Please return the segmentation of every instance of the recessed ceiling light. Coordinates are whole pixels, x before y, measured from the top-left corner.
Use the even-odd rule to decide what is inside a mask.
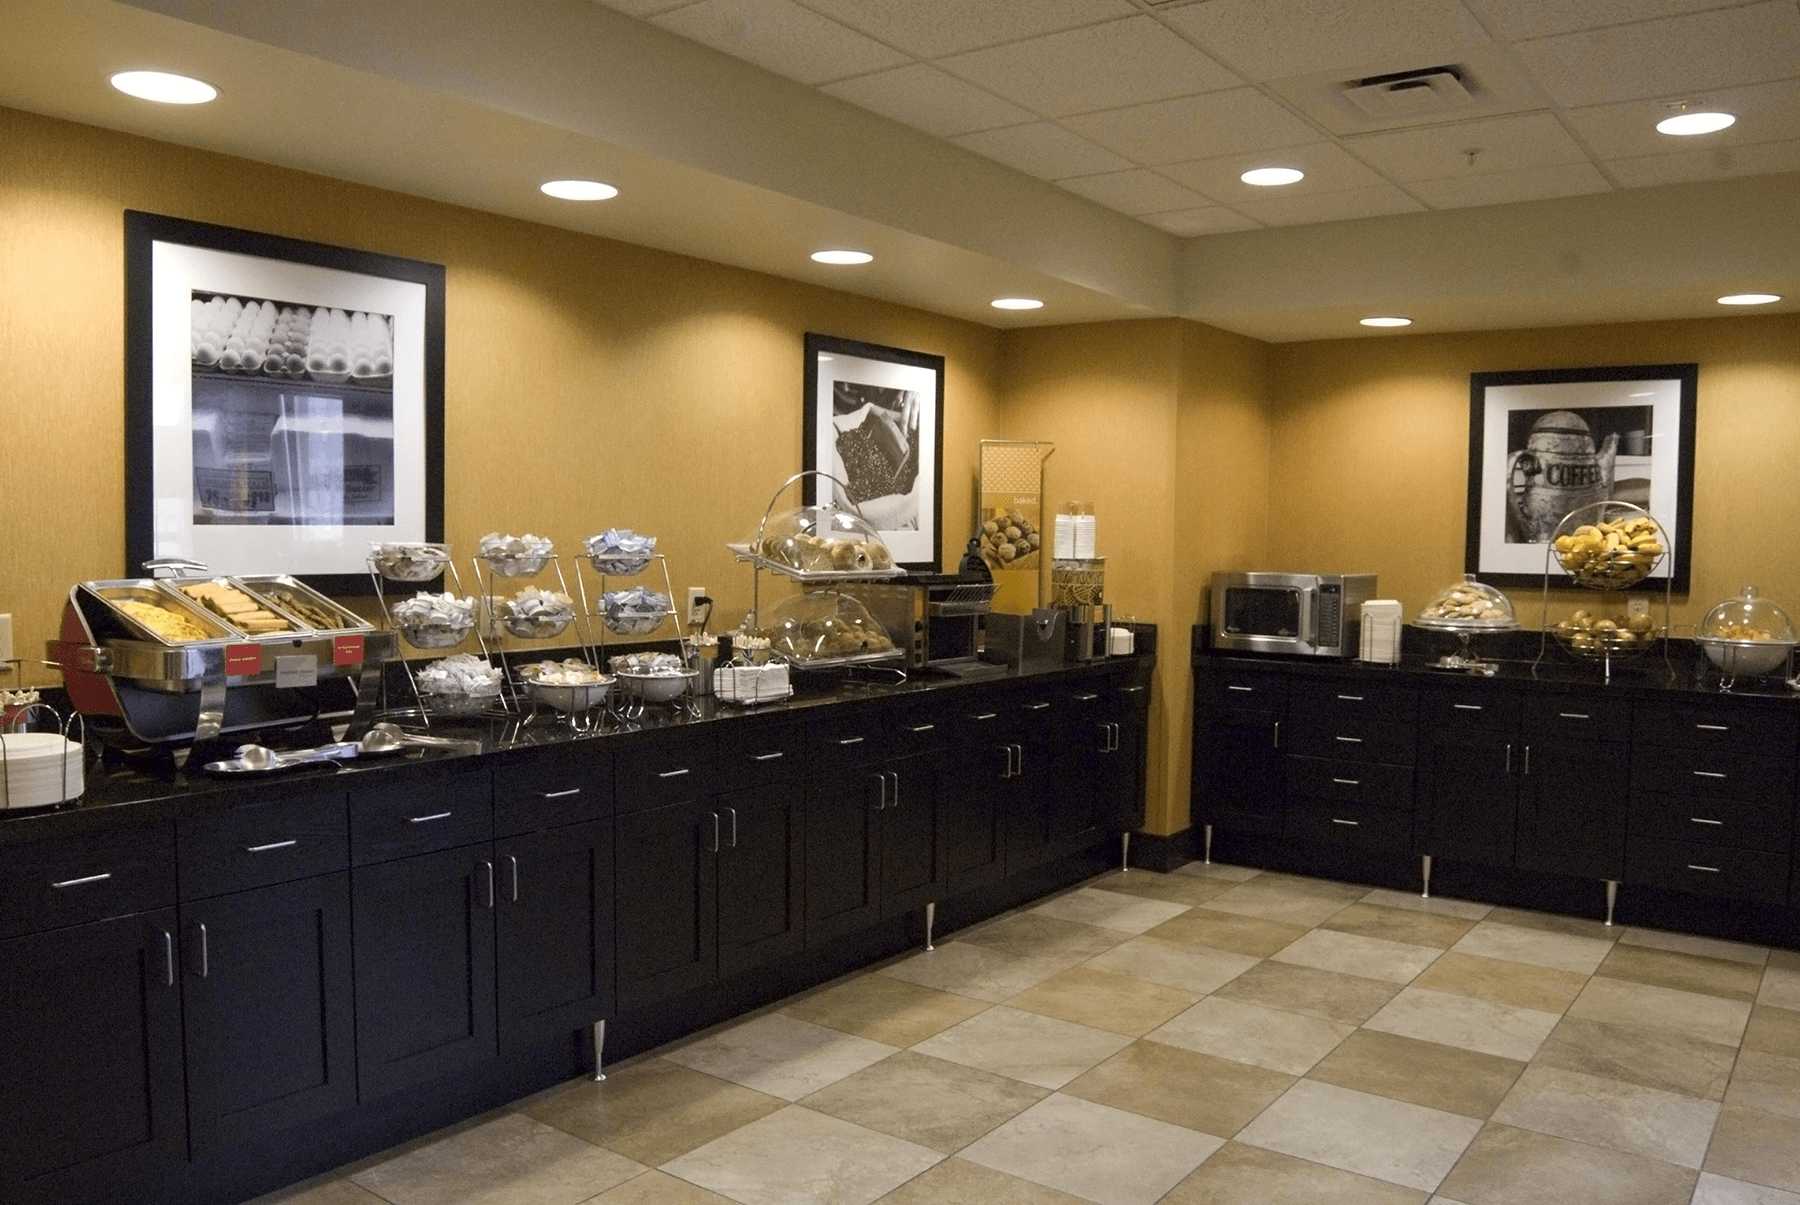
[[[596,201],[610,199],[618,195],[618,189],[610,185],[590,180],[568,179],[547,181],[539,187],[542,192],[555,198],[574,201]]]
[[[1717,299],[1719,304],[1730,305],[1758,305],[1776,302],[1782,299],[1780,295],[1761,293],[1747,293],[1724,296]]]
[[[202,81],[181,75],[155,71],[126,71],[113,74],[108,80],[115,89],[137,98],[160,103],[190,105],[210,102],[218,96],[218,89]]]
[[[1359,319],[1361,325],[1372,327],[1402,327],[1410,325],[1413,320],[1407,317],[1393,316],[1376,316]]]
[[[1267,167],[1248,170],[1239,177],[1245,183],[1257,186],[1277,186],[1295,183],[1304,178],[1304,172],[1294,168],[1284,167]]]
[[[995,308],[1009,310],[1034,310],[1042,307],[1044,303],[1040,300],[1027,298],[1001,298],[995,300],[990,304]]]
[[[837,249],[829,249],[812,253],[810,258],[816,262],[834,265],[854,265],[870,263],[874,258],[872,254],[861,251]]]
[[[1668,135],[1687,136],[1710,133],[1727,128],[1735,123],[1735,116],[1721,112],[1682,112],[1658,122],[1656,128],[1660,132]]]

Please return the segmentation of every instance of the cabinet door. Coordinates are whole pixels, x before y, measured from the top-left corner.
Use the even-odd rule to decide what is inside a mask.
[[[349,876],[339,873],[192,902],[181,907],[181,944],[190,1144],[195,1158],[205,1157],[298,1123],[322,1117],[355,1104]]]
[[[1102,826],[1113,832],[1137,829],[1145,822],[1146,806],[1145,798],[1147,739],[1147,713],[1140,705],[1116,707],[1109,718],[1112,725],[1111,737],[1100,760],[1100,775],[1096,785]]]
[[[882,916],[891,916],[923,907],[925,903],[942,899],[947,879],[945,863],[946,835],[941,821],[939,756],[935,754],[921,754],[889,762],[882,768],[890,777],[885,806],[880,816]]]
[[[494,954],[494,872],[490,845],[455,848],[352,871],[358,1080],[359,1099],[368,1100],[496,1057]]]
[[[103,1198],[186,1159],[179,991],[175,983],[174,909],[157,911],[0,942],[0,1032],[11,1036],[0,1064],[0,1200],[15,1202]]]
[[[1098,711],[1085,710],[1054,729],[1050,754],[1047,834],[1052,858],[1093,844],[1100,838],[1102,821],[1107,811],[1104,798],[1104,767],[1111,744],[1111,728]]]
[[[1625,743],[1538,739],[1527,742],[1518,763],[1520,791],[1517,842],[1517,865],[1534,870],[1618,881],[1623,873],[1630,749]]]
[[[776,782],[714,797],[714,808],[720,812],[725,835],[718,859],[718,960],[720,976],[727,976],[804,948],[804,794],[798,782]]]
[[[1519,739],[1511,734],[1470,728],[1441,728],[1429,733],[1421,742],[1418,771],[1420,819],[1416,834],[1419,853],[1500,866],[1513,865],[1518,791],[1513,770],[1522,753]]]
[[[1281,832],[1284,789],[1283,755],[1280,749],[1280,718],[1272,713],[1233,711],[1203,711],[1196,713],[1192,789],[1192,823],[1211,823],[1247,833],[1277,835]]]
[[[611,1014],[613,999],[613,838],[611,821],[591,821],[509,838],[495,844],[498,901],[495,909],[499,1045],[502,1052],[513,1052],[539,1038],[569,1033]]]
[[[808,780],[805,795],[805,931],[808,946],[836,935],[866,927],[880,918],[880,810],[885,807],[888,785],[881,773],[886,767],[880,763],[840,770]]]
[[[720,816],[708,800],[688,799],[618,816],[615,820],[615,930],[617,999],[620,1011],[628,1011],[713,982],[717,975],[717,863],[721,833]]]
[[[985,726],[953,752],[948,768],[939,777],[940,820],[946,835],[945,863],[948,889],[954,893],[998,881],[1004,874],[1006,808],[1011,782],[1012,757],[1009,743],[994,711],[976,713]]]
[[[1054,741],[1039,733],[1031,736],[1021,735],[1013,744],[1013,777],[1006,783],[1003,797],[1006,814],[1006,874],[1010,876],[1048,861],[1055,853],[1051,840],[1052,761],[1054,754]]]

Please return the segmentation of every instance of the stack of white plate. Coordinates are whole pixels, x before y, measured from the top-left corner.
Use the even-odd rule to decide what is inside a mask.
[[[59,803],[80,796],[84,786],[83,750],[81,745],[57,733],[28,732],[0,734],[0,808],[29,808]]]

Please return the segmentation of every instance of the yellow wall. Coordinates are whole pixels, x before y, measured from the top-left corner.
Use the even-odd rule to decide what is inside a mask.
[[[1379,572],[1381,594],[1400,599],[1409,615],[1462,573],[1465,539],[1470,372],[1474,371],[1677,362],[1699,363],[1691,592],[1675,602],[1676,633],[1686,635],[1711,606],[1748,583],[1800,616],[1800,563],[1791,534],[1800,527],[1800,314],[1647,323],[1311,342],[1275,346],[1271,396],[1274,422],[1270,499],[1270,567]],[[1516,588],[1510,593],[1524,625],[1536,627],[1542,611],[1538,590]],[[1563,591],[1551,599],[1552,623],[1593,595]]]
[[[0,108],[0,499],[8,515],[0,552],[0,612],[13,613],[19,653],[39,657],[71,583],[123,574],[123,210],[138,209],[446,264],[446,531],[464,566],[480,535],[495,529],[552,536],[566,550],[609,524],[657,534],[679,594],[688,583],[708,586],[727,625],[749,608],[751,574],[721,547],[751,530],[776,487],[801,465],[802,334],[808,330],[946,355],[945,547],[953,562],[969,529],[977,441],[996,432],[999,331],[919,311],[699,260]],[[56,682],[53,671],[36,670],[27,681]]]

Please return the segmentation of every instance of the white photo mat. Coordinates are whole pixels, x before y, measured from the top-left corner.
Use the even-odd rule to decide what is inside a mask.
[[[866,512],[898,564],[934,564],[937,553],[939,469],[936,452],[940,445],[937,425],[940,406],[938,395],[939,372],[933,368],[855,356],[838,351],[817,352],[817,383],[813,401],[811,442],[816,451],[816,468],[842,480],[850,479],[838,453],[838,427],[834,422],[834,390],[839,382],[915,393],[916,430],[912,436],[919,468],[908,494],[898,499],[899,507],[876,505]],[[883,526],[884,514],[904,507],[916,507],[916,521],[901,527]],[[847,507],[841,489],[822,482],[817,495],[822,500],[831,496]]]

